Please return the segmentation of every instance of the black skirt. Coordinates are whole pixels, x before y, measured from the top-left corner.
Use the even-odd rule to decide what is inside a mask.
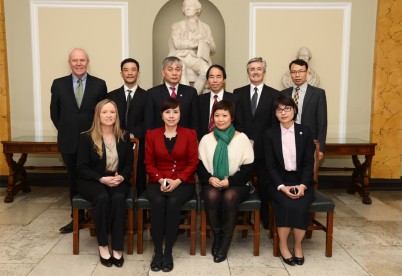
[[[277,190],[277,188],[273,185],[269,185],[269,195],[273,205],[275,213],[277,227],[287,227],[301,229],[307,229],[309,221],[309,209],[312,202],[314,198],[314,191],[312,187],[304,191],[304,196],[297,199],[292,199],[290,198],[282,192]],[[301,184],[297,172],[287,172],[284,178],[284,186],[292,186]]]

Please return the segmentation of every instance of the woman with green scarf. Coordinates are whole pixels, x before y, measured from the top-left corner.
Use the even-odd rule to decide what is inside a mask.
[[[216,263],[224,261],[227,257],[237,217],[239,204],[247,198],[249,193],[249,187],[248,183],[251,178],[251,173],[253,168],[254,154],[251,142],[245,134],[236,131],[232,123],[235,115],[235,109],[234,105],[231,101],[223,100],[214,105],[211,113],[214,119],[215,126],[213,131],[203,137],[200,142],[199,149],[199,155],[198,176],[202,187],[201,196],[204,201],[205,207],[214,238],[212,249],[212,254]]]

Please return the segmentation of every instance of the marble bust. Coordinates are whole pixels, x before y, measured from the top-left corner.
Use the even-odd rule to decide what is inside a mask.
[[[183,20],[175,23],[171,26],[171,36],[169,40],[169,56],[175,56],[179,58],[183,61],[183,70],[181,83],[189,85],[192,84],[199,94],[202,94],[206,83],[206,73],[210,65],[212,65],[211,57],[215,52],[216,46],[211,31],[210,27],[199,19],[202,10],[202,6],[198,0],[184,0],[183,3],[182,10],[185,17]]]
[[[312,60],[312,54],[309,48],[305,47],[301,47],[297,52],[296,57],[297,59],[301,59],[307,62],[309,66],[308,71],[307,79],[307,83],[313,86],[319,87],[320,79],[318,75],[311,66],[310,63],[311,58]],[[282,79],[282,83],[286,89],[287,88],[293,86],[293,82],[291,78],[289,70],[283,75]]]

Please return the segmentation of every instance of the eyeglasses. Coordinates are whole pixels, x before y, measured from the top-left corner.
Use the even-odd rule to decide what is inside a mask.
[[[290,71],[290,74],[294,75],[299,74],[299,75],[304,73],[307,71],[305,70],[300,70],[298,71]]]
[[[290,106],[286,106],[286,107],[282,109],[283,108],[276,108],[276,113],[282,113],[284,111],[287,113],[291,111],[292,109],[292,107]]]

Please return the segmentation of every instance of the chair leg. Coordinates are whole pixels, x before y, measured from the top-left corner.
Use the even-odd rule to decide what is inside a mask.
[[[245,211],[243,215],[243,225],[249,225],[250,223],[250,212]],[[247,238],[248,234],[248,230],[247,229],[243,229],[245,230],[242,230],[242,238]]]
[[[327,220],[326,239],[326,257],[332,257],[332,251],[333,233],[333,212],[327,212]]]
[[[315,213],[314,212],[310,213],[309,224],[310,225],[314,225],[313,220],[314,222],[315,217]],[[309,228],[306,232],[305,238],[306,237],[307,239],[311,239],[312,238],[312,234],[313,230],[309,230]]]
[[[207,211],[203,210],[201,212],[201,222],[200,245],[200,250],[201,256],[205,256],[206,254],[206,212]]]
[[[134,227],[134,212],[131,208],[127,210],[127,217],[128,215],[127,224],[127,254],[133,255],[133,245]]]
[[[260,238],[260,212],[259,210],[255,210],[254,213],[254,256],[259,256]]]
[[[143,209],[138,209],[137,214],[137,254],[142,254],[143,252]]]
[[[74,255],[78,255],[79,253],[79,210],[78,208],[74,208],[73,211],[73,253]]]
[[[196,251],[196,218],[197,214],[195,209],[193,210],[191,210],[191,214],[190,231],[190,255],[195,255]]]

